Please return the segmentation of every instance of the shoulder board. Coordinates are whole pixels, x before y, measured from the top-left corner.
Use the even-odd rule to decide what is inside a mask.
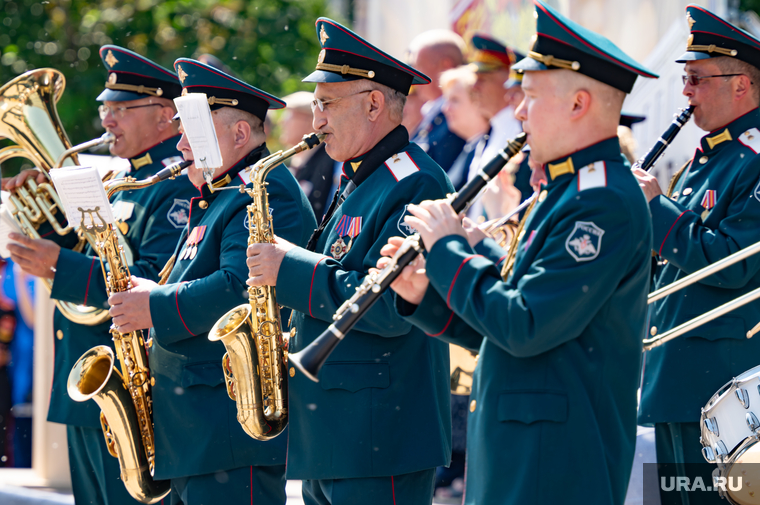
[[[756,128],[751,128],[739,136],[737,140],[742,144],[752,150],[756,154],[760,153],[760,131]]]
[[[173,164],[178,163],[184,161],[184,158],[181,156],[171,156],[173,157],[164,158],[161,162],[164,167],[167,167]]]
[[[250,173],[247,169],[242,169],[237,175],[239,179],[243,182],[244,185],[248,185],[251,181],[250,177]]]
[[[414,162],[407,152],[402,152],[393,155],[385,161],[385,164],[397,182],[419,171],[419,167]]]
[[[599,161],[579,169],[577,178],[578,182],[578,192],[588,189],[600,187],[606,187],[606,166],[603,161]]]

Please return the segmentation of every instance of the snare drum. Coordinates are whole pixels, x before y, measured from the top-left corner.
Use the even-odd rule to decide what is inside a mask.
[[[719,476],[725,484],[725,493],[722,488],[718,493],[734,505],[760,504],[760,440],[760,365],[738,376],[715,393],[702,410],[700,423],[702,450],[703,455],[708,462],[717,464],[718,468],[713,473],[714,479]],[[748,463],[756,463],[753,465],[744,465]],[[738,486],[739,479],[742,486]]]

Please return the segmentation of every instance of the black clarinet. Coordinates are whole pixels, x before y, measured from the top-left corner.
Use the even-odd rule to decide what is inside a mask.
[[[635,162],[632,168],[638,168],[648,172],[651,170],[669,145],[689,120],[694,110],[695,106],[692,105],[685,109],[682,109],[680,114],[676,116],[668,128],[656,142],[650,150],[641,158]]]
[[[356,288],[355,294],[341,305],[333,316],[334,321],[326,330],[304,349],[288,356],[288,361],[313,381],[318,382],[317,374],[337,345],[389,287],[407,265],[411,263],[424,249],[420,236],[415,233],[406,238],[392,258],[390,263],[380,271],[373,272],[367,275],[361,285]],[[449,195],[448,200],[456,213],[465,212],[477,198],[488,182],[493,179],[513,156],[520,152],[526,141],[526,133],[521,133],[512,140],[484,167],[457,193]]]

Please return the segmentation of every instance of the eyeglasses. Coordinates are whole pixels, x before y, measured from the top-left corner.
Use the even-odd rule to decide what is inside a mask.
[[[155,106],[164,106],[161,104],[153,103],[151,104],[147,104],[127,107],[121,106],[113,107],[105,105],[100,105],[98,108],[100,120],[104,120],[110,111],[114,118],[118,119],[122,119],[125,115],[127,110]]]
[[[317,108],[323,113],[327,104],[333,103],[345,98],[364,93],[368,93],[374,90],[365,90],[344,96],[326,100],[322,100],[316,97],[312,100],[311,105],[311,109],[313,113]]]
[[[702,80],[710,78],[719,77],[730,77],[743,75],[745,74],[726,74],[703,76],[698,76],[694,74],[682,75],[682,81],[684,85],[688,83],[690,85],[695,86],[699,85]]]

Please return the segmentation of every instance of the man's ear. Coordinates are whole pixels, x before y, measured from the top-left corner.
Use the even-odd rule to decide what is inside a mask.
[[[381,91],[377,90],[373,90],[367,95],[369,96],[368,105],[369,103],[368,118],[371,121],[375,121],[379,116],[381,111],[386,110],[385,95]]]
[[[574,93],[572,106],[571,117],[575,119],[578,119],[586,115],[586,113],[590,110],[592,98],[591,94],[586,89],[581,89]]]
[[[159,113],[159,117],[158,121],[157,128],[160,132],[162,132],[169,128],[178,128],[179,124],[179,121],[174,122],[173,118],[176,112],[172,107],[162,106]]]
[[[742,74],[737,77],[734,82],[733,86],[733,90],[735,98],[739,100],[743,99],[747,94],[751,93],[752,86],[752,82],[748,76]]]
[[[234,143],[236,148],[241,148],[245,146],[249,141],[252,133],[250,124],[247,121],[241,120],[237,121],[233,129]]]

